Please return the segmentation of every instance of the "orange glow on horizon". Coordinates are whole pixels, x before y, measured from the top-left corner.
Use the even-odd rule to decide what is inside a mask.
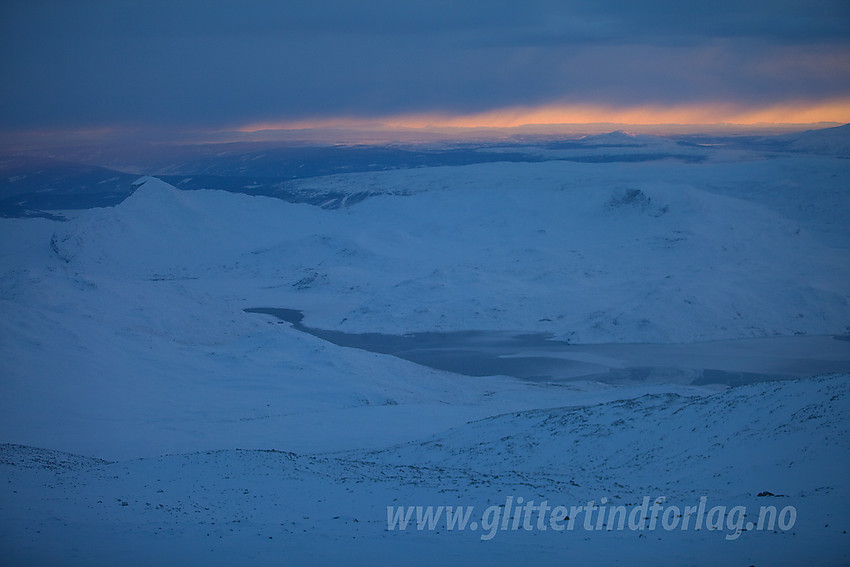
[[[534,125],[585,124],[600,124],[659,125],[663,124],[696,125],[726,124],[741,125],[772,124],[812,124],[821,122],[850,123],[850,98],[833,101],[814,103],[787,103],[758,108],[732,104],[713,103],[670,106],[652,105],[629,107],[610,107],[589,104],[551,105],[536,107],[516,107],[463,115],[435,113],[407,114],[379,117],[340,117],[250,124],[236,129],[239,133],[253,133],[265,130],[289,130],[343,128],[364,129],[511,128]]]
[[[413,140],[428,140],[469,136],[502,136],[523,131],[518,128],[527,127],[526,133],[553,135],[600,133],[617,129],[627,129],[642,133],[705,133],[710,131],[749,130],[772,132],[787,132],[850,123],[850,97],[820,102],[794,102],[758,107],[727,103],[692,104],[672,106],[651,105],[627,107],[581,104],[507,108],[472,114],[427,113],[374,116],[344,116],[250,124],[237,127],[171,127],[137,124],[110,124],[74,129],[38,129],[0,132],[0,149],[21,151],[58,145],[120,143],[211,144],[238,141],[267,141],[292,138],[340,142],[358,142]]]

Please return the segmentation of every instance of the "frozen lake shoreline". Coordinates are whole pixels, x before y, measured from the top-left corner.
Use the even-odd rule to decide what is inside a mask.
[[[561,381],[592,380],[610,384],[645,383],[679,383],[697,385],[720,384],[734,386],[762,381],[801,378],[824,374],[850,371],[850,342],[844,336],[826,335],[809,335],[750,338],[682,344],[642,343],[574,344],[553,340],[551,334],[487,331],[420,332],[397,335],[377,333],[353,333],[309,327],[303,324],[304,313],[296,309],[260,307],[244,309],[248,313],[270,315],[300,331],[335,344],[393,356],[432,368],[470,376],[506,375],[527,380]]]

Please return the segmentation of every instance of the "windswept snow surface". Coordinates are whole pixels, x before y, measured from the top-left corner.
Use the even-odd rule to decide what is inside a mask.
[[[566,565],[633,564],[637,556],[656,565],[840,565],[847,561],[850,502],[845,474],[850,463],[850,375],[800,381],[751,385],[702,398],[660,394],[591,406],[515,412],[461,425],[440,436],[379,451],[304,456],[289,452],[231,450],[198,452],[110,463],[16,445],[0,445],[0,474],[3,480],[2,552],[9,563],[81,565],[228,565],[236,562],[255,565],[369,565],[402,562],[407,565],[431,565],[438,561],[474,565],[511,565],[520,559]],[[536,517],[516,529],[484,528],[486,509],[503,510],[508,498],[551,506],[585,506],[589,501],[631,509],[646,497],[690,516],[689,530],[663,528],[660,518],[656,527],[636,530],[585,529],[582,517],[572,529],[556,530],[548,520],[539,529]],[[446,530],[445,520],[433,530],[418,529],[415,515],[406,530],[388,529],[386,506],[472,506],[467,529]],[[797,510],[793,530],[746,528],[763,506]],[[696,528],[696,512],[685,513],[686,506],[697,507],[704,496],[707,508],[744,506],[748,515]]]
[[[357,333],[482,330],[542,333],[573,343],[685,343],[770,336],[845,335],[850,324],[850,170],[847,158],[802,153],[770,157],[749,151],[718,150],[702,161],[494,163],[342,175],[301,181],[299,189],[372,195],[354,206],[332,209],[217,191],[181,191],[155,178],[143,178],[134,194],[114,208],[84,210],[65,223],[46,219],[0,219],[0,350],[2,361],[0,428],[0,553],[10,564],[306,564],[456,561],[492,565],[543,560],[560,564],[622,563],[648,556],[653,564],[841,564],[850,554],[848,499],[848,376],[844,374],[739,387],[644,384],[618,387],[587,381],[564,384],[450,374],[381,354],[340,347],[244,308],[272,305],[303,310],[309,327]],[[729,530],[577,531],[509,530],[483,542],[480,531],[387,530],[387,505],[473,505],[479,513],[509,496],[549,500],[552,505],[584,505],[589,500],[639,504],[644,496],[685,507],[705,496],[712,505],[797,507],[796,528],[747,532],[728,540]],[[617,133],[599,143],[630,141]]]

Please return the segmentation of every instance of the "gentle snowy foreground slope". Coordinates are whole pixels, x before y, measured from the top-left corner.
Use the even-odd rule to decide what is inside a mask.
[[[368,565],[391,560],[419,566],[447,560],[473,565],[501,564],[506,556],[573,565],[632,564],[636,555],[664,565],[702,564],[839,565],[850,554],[850,502],[845,475],[850,462],[850,383],[846,375],[811,380],[752,385],[705,397],[655,395],[585,407],[516,412],[466,424],[433,439],[376,452],[310,456],[278,451],[212,451],[111,463],[16,445],[0,446],[0,478],[3,482],[2,550],[6,560],[68,565],[155,564],[226,565],[236,561],[261,565],[320,564]],[[705,496],[710,506],[746,506],[753,521],[761,506],[795,507],[798,516],[793,530],[738,531],[729,527],[682,530],[584,530],[581,522],[572,530],[497,530],[488,541],[484,529],[418,531],[414,520],[406,530],[388,530],[386,507],[396,505],[474,506],[473,521],[489,506],[504,504],[508,497],[568,506],[607,499],[610,505],[634,505],[647,495],[683,510]]]
[[[794,368],[801,380],[760,382],[730,389],[707,380],[688,385],[638,377],[622,387],[600,382],[452,374],[379,353],[339,346],[250,308],[302,309],[309,328],[341,332],[416,336],[414,332],[489,331],[546,335],[574,345],[627,348],[635,366],[653,367],[650,347],[700,343],[675,359],[719,349],[760,379],[779,378],[758,367],[771,351],[754,353],[735,341],[758,336],[821,345],[841,363],[850,325],[850,161],[835,152],[763,154],[753,151],[700,149],[702,161],[489,163],[330,176],[298,181],[298,191],[370,196],[352,206],[333,209],[218,191],[181,191],[155,178],[141,178],[134,193],[117,207],[78,211],[67,221],[0,218],[0,554],[3,563],[77,565],[365,564],[576,564],[761,565],[842,564],[850,555],[848,495],[850,374]],[[662,498],[670,506],[747,506],[749,522],[762,506],[795,507],[797,520],[789,529],[741,530],[736,525],[682,530],[535,529],[497,530],[486,540],[484,509],[500,514],[520,498],[569,507],[602,501],[627,507]],[[387,506],[472,506],[477,528],[420,530],[388,528]],[[670,150],[672,142],[615,134],[584,142],[592,145],[619,144],[631,152]],[[589,347],[575,359],[628,372],[631,368]],[[534,354],[519,347],[497,355],[520,363]],[[684,369],[743,370],[682,363]]]

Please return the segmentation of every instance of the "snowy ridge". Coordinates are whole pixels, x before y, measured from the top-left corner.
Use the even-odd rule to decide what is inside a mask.
[[[845,467],[850,461],[850,376],[843,375],[807,380],[749,385],[702,397],[684,397],[673,394],[652,394],[638,398],[581,407],[516,412],[471,423],[424,443],[410,443],[395,449],[370,454],[367,458],[382,462],[398,462],[433,468],[472,469],[481,475],[503,470],[546,478],[568,477],[582,484],[603,487],[654,486],[661,471],[666,489],[671,491],[713,486],[717,474],[736,479],[736,489],[754,493],[765,490],[787,493],[821,487],[837,490],[844,484]]]

